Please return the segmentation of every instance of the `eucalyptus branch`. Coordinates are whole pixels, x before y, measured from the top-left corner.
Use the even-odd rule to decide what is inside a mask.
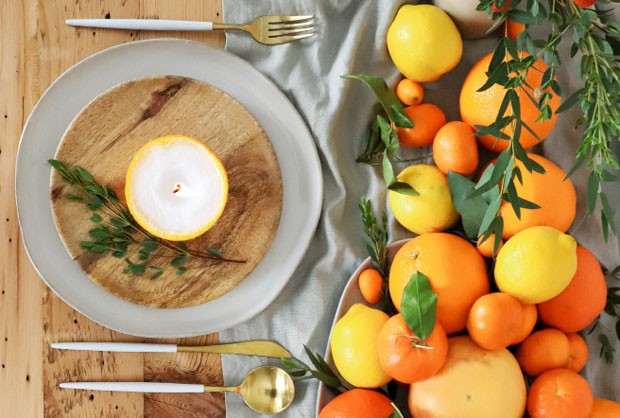
[[[91,212],[90,221],[96,226],[88,232],[90,238],[81,242],[81,247],[90,252],[100,254],[110,253],[113,257],[125,259],[127,265],[123,272],[135,275],[144,275],[148,271],[152,272],[151,279],[155,279],[161,276],[167,268],[174,268],[178,275],[184,274],[188,269],[186,265],[191,258],[202,259],[212,262],[245,263],[245,261],[226,258],[216,249],[208,248],[204,251],[188,248],[184,242],[177,243],[156,237],[144,230],[135,220],[129,211],[120,201],[114,190],[97,182],[91,174],[83,168],[55,160],[48,160],[49,164],[54,168],[63,179],[75,189],[75,193],[66,195],[69,200],[84,202]],[[167,265],[161,265],[156,261],[161,258],[171,258]]]
[[[488,127],[479,127],[479,135],[494,134],[502,140],[510,140],[508,164],[494,178],[503,180],[501,197],[510,202],[518,215],[521,201],[510,185],[519,171],[513,168],[515,160],[520,160],[528,170],[533,170],[524,151],[517,142],[523,129],[535,133],[520,120],[520,111],[513,106],[519,100],[511,101],[507,98],[516,92],[525,93],[541,112],[538,120],[545,120],[579,102],[583,115],[577,122],[576,127],[583,126],[583,137],[576,155],[576,165],[569,171],[570,176],[583,164],[589,172],[587,200],[588,213],[594,213],[596,202],[600,202],[603,232],[606,240],[610,230],[615,232],[610,205],[602,190],[601,183],[615,179],[620,166],[611,145],[620,141],[620,66],[617,55],[620,48],[620,23],[611,20],[608,11],[602,10],[582,9],[571,0],[537,0],[513,1],[504,12],[493,14],[491,8],[494,0],[481,0],[477,10],[485,10],[496,18],[495,27],[507,19],[525,24],[525,29],[517,38],[515,42],[508,38],[502,38],[495,51],[489,70],[489,81],[483,88],[498,84],[507,89],[497,120]],[[549,104],[553,94],[562,96],[562,90],[555,78],[556,69],[561,63],[557,50],[562,39],[572,34],[571,57],[581,52],[578,70],[585,86],[569,97],[555,111]],[[549,66],[543,73],[541,87],[531,93],[525,88],[532,88],[524,82],[527,71],[537,70],[534,66],[539,57]],[[529,25],[537,25],[551,21],[551,33],[544,39],[533,39],[528,31]],[[499,231],[499,217],[496,212],[494,218],[490,213],[481,232],[486,237]],[[513,128],[511,136],[500,134],[509,124]],[[510,103],[512,114],[504,115]],[[512,169],[511,175],[505,175]],[[490,210],[498,206],[491,205]],[[476,188],[483,186],[479,183]]]

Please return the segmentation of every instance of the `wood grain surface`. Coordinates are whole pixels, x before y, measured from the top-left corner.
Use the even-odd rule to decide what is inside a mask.
[[[282,189],[279,165],[268,137],[256,120],[241,104],[217,88],[195,80],[181,77],[151,77],[126,82],[100,95],[80,112],[62,137],[55,159],[86,168],[99,183],[111,186],[124,201],[125,177],[131,160],[141,147],[154,138],[176,134],[187,135],[204,143],[220,158],[227,172],[229,187],[228,201],[221,217],[211,229],[199,237],[187,242],[189,250],[202,251],[207,247],[216,248],[228,258],[245,261],[241,263],[218,262],[192,257],[185,266],[188,270],[181,276],[177,275],[174,268],[167,268],[161,277],[151,281],[148,274],[139,277],[122,272],[127,265],[124,258],[114,258],[109,253],[97,254],[83,249],[79,243],[89,238],[88,231],[96,227],[90,220],[91,213],[83,202],[67,199],[68,195],[81,192],[54,171],[51,180],[52,209],[56,225],[68,251],[79,265],[95,283],[119,297],[134,303],[159,308],[182,308],[208,302],[233,289],[253,270],[267,252],[278,228],[282,205]],[[170,250],[161,249],[152,254],[154,262],[169,267]],[[132,245],[128,253],[137,263],[137,245]]]
[[[67,27],[63,20],[71,18],[154,18],[222,21],[221,0],[108,0],[104,2],[97,0],[0,0],[0,240],[0,394],[1,416],[13,418],[50,417],[206,417],[221,418],[225,416],[224,399],[221,395],[181,395],[101,394],[57,390],[58,380],[76,380],[103,377],[107,379],[200,381],[209,384],[223,384],[219,356],[186,353],[179,355],[147,354],[117,354],[53,352],[49,347],[50,342],[68,340],[138,341],[138,339],[112,332],[90,321],[74,311],[47,289],[34,270],[20,241],[14,197],[14,169],[19,137],[29,113],[47,87],[65,70],[80,60],[104,48],[130,41],[158,37],[177,37],[196,40],[220,47],[224,46],[224,33],[174,33],[79,29]],[[186,345],[217,341],[217,334],[185,340]]]

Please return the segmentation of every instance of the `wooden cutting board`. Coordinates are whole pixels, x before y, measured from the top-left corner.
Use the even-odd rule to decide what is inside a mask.
[[[66,198],[78,190],[67,183],[54,170],[51,180],[52,209],[58,231],[68,251],[90,279],[114,295],[134,303],[159,308],[177,308],[193,306],[213,300],[239,285],[264,257],[277,231],[282,207],[282,187],[278,161],[267,135],[249,112],[237,101],[220,90],[202,82],[182,77],[161,76],[140,79],[124,83],[104,93],[84,108],[68,128],[57,150],[55,159],[87,169],[98,182],[114,189],[123,202],[126,171],[133,156],[149,140],[165,135],[180,134],[195,138],[209,146],[223,162],[229,178],[229,198],[223,214],[214,227],[198,238],[187,242],[188,248],[199,250],[209,247],[219,250],[228,258],[246,261],[242,263],[215,262],[191,257],[184,274],[177,275],[174,268],[169,268],[158,279],[150,280],[150,275],[136,276],[122,272],[127,265],[125,258],[113,258],[109,253],[96,254],[81,248],[80,243],[89,239],[88,231],[97,226],[90,221],[91,213],[84,203]],[[138,263],[137,250],[127,252]],[[163,257],[170,254],[158,249]]]

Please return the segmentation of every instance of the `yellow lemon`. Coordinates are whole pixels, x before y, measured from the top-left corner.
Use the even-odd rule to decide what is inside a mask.
[[[418,192],[418,196],[407,195],[392,191],[388,192],[389,203],[395,218],[405,228],[417,234],[443,231],[454,225],[458,220],[459,216],[454,207],[446,175],[435,166],[419,164],[408,167],[398,175],[397,181],[407,183]]]
[[[332,332],[331,350],[335,365],[342,376],[351,384],[357,387],[374,388],[387,384],[391,379],[383,370],[380,364],[377,346],[378,333],[389,318],[387,314],[379,310],[368,307],[362,304],[354,304],[341,319],[337,321]]]
[[[226,172],[219,158],[203,143],[192,138],[181,135],[171,135],[151,140],[140,149],[130,163],[126,177],[125,194],[129,210],[136,221],[148,232],[158,237],[175,241],[187,240],[197,237],[213,226],[221,215],[226,204],[228,192],[228,181]]]
[[[551,227],[543,226],[536,226],[521,231],[508,240],[499,251],[496,261],[495,270],[495,280],[500,290],[517,298],[525,304],[537,304],[553,298],[563,291],[569,284],[577,269],[577,244],[574,238]]]
[[[399,10],[387,33],[387,44],[389,53],[396,67],[407,78],[420,82],[427,82],[436,80],[454,68],[461,59],[462,51],[462,40],[456,25],[444,11],[432,5],[404,5]]]

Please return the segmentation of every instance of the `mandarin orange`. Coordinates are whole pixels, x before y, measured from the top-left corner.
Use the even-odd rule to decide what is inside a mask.
[[[440,128],[435,137],[433,143],[433,156],[435,163],[440,170],[446,174],[450,171],[466,176],[474,173],[478,165],[478,149],[473,130],[470,126],[460,121],[454,121],[446,124]]]
[[[565,369],[554,369],[541,374],[534,382],[530,388],[528,394],[527,408],[531,418],[589,418],[593,408],[593,394],[589,384],[583,377],[573,371]]]
[[[368,418],[387,417],[396,410],[391,404],[391,400],[386,396],[374,390],[354,388],[336,397],[322,408],[318,418]]]
[[[406,107],[404,110],[414,124],[414,128],[398,128],[397,131],[399,141],[403,146],[418,147],[431,145],[437,133],[442,126],[446,124],[446,117],[443,111],[436,105],[428,103]]]
[[[551,328],[547,328],[536,332],[527,337],[518,347],[516,353],[516,357],[522,370],[528,375],[535,377],[546,371],[564,367],[570,362],[570,346],[568,338],[565,333],[559,330]]]

